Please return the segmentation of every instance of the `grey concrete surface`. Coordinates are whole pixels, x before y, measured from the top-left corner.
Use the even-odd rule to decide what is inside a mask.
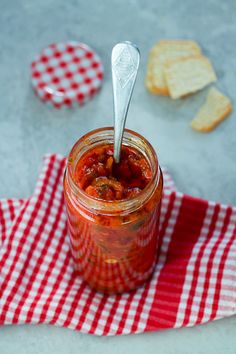
[[[153,1],[137,0],[66,0],[0,0],[0,179],[0,197],[28,197],[33,189],[43,154],[47,152],[55,152],[67,154],[73,143],[84,133],[94,128],[112,124],[112,98],[110,68],[110,54],[112,46],[120,40],[132,40],[139,46],[142,54],[141,66],[128,117],[127,126],[141,133],[151,141],[158,153],[161,164],[168,168],[181,191],[197,196],[227,203],[236,204],[236,189],[235,185],[236,167],[236,128],[235,113],[211,134],[205,135],[194,132],[189,126],[191,119],[204,100],[206,89],[186,99],[173,101],[168,98],[150,95],[143,86],[148,49],[160,38],[189,38],[197,40],[201,45],[205,54],[212,60],[218,76],[217,86],[230,96],[235,106],[236,94],[235,58],[236,54],[235,40],[236,36],[236,0],[178,0]],[[99,338],[64,329],[47,326],[12,326],[0,328],[0,354],[57,353],[145,353],[220,353],[236,354],[235,328],[236,317],[190,329],[174,330],[112,338]],[[43,104],[33,94],[29,80],[29,68],[31,60],[39,50],[50,43],[71,40],[81,40],[97,50],[105,65],[105,78],[102,91],[90,102],[80,109],[58,111]]]

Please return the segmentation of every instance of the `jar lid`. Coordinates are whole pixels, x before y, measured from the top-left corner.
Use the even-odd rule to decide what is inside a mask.
[[[101,86],[103,78],[103,67],[100,57],[90,47],[83,43],[71,41],[72,42],[51,44],[40,53],[31,64],[31,77],[33,88],[37,96],[45,102],[51,103],[54,107],[59,108],[62,106],[71,106],[75,104],[83,104],[99,90]]]

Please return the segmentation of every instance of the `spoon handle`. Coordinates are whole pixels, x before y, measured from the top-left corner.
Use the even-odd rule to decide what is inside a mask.
[[[120,160],[120,155],[122,142],[125,123],[129,106],[138,70],[140,59],[140,54],[139,50],[135,45],[130,42],[122,42],[117,44],[113,47],[111,59],[112,73],[113,90],[114,106],[114,159],[117,164]]]

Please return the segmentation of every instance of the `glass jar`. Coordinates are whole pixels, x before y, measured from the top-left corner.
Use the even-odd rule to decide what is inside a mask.
[[[148,141],[136,132],[126,129],[123,138],[123,145],[134,148],[141,152],[150,165],[152,174],[151,181],[139,194],[129,199],[110,201],[99,200],[90,196],[75,183],[75,169],[82,156],[91,149],[97,146],[113,144],[113,128],[102,128],[89,132],[76,142],[69,155],[64,180],[64,190],[68,219],[68,223],[71,245],[71,249],[75,268],[82,277],[93,289],[107,294],[120,293],[132,290],[143,284],[152,275],[156,262],[158,242],[160,206],[163,186],[163,180],[161,171],[155,151]]]

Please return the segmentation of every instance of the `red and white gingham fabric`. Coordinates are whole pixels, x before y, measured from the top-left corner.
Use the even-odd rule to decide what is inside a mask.
[[[35,59],[31,65],[31,77],[32,85],[37,96],[45,102],[52,104],[54,107],[59,108],[62,106],[71,106],[76,103],[80,105],[85,103],[90,98],[100,89],[103,78],[103,66],[100,57],[89,47],[82,43],[72,41],[67,43],[60,43],[52,44],[43,50]]]
[[[49,323],[99,335],[110,335],[136,333],[167,328],[178,328],[184,326],[190,326],[233,315],[236,311],[236,208],[190,197],[176,191],[173,183],[164,170],[165,189],[162,203],[160,225],[160,249],[157,265],[152,279],[143,287],[133,292],[114,296],[106,296],[93,291],[74,273],[67,232],[63,197],[62,182],[65,165],[65,158],[55,155],[49,155],[44,158],[44,165],[33,194],[28,200],[2,200],[0,204],[0,282],[1,287],[0,306],[0,324],[35,323]]]

